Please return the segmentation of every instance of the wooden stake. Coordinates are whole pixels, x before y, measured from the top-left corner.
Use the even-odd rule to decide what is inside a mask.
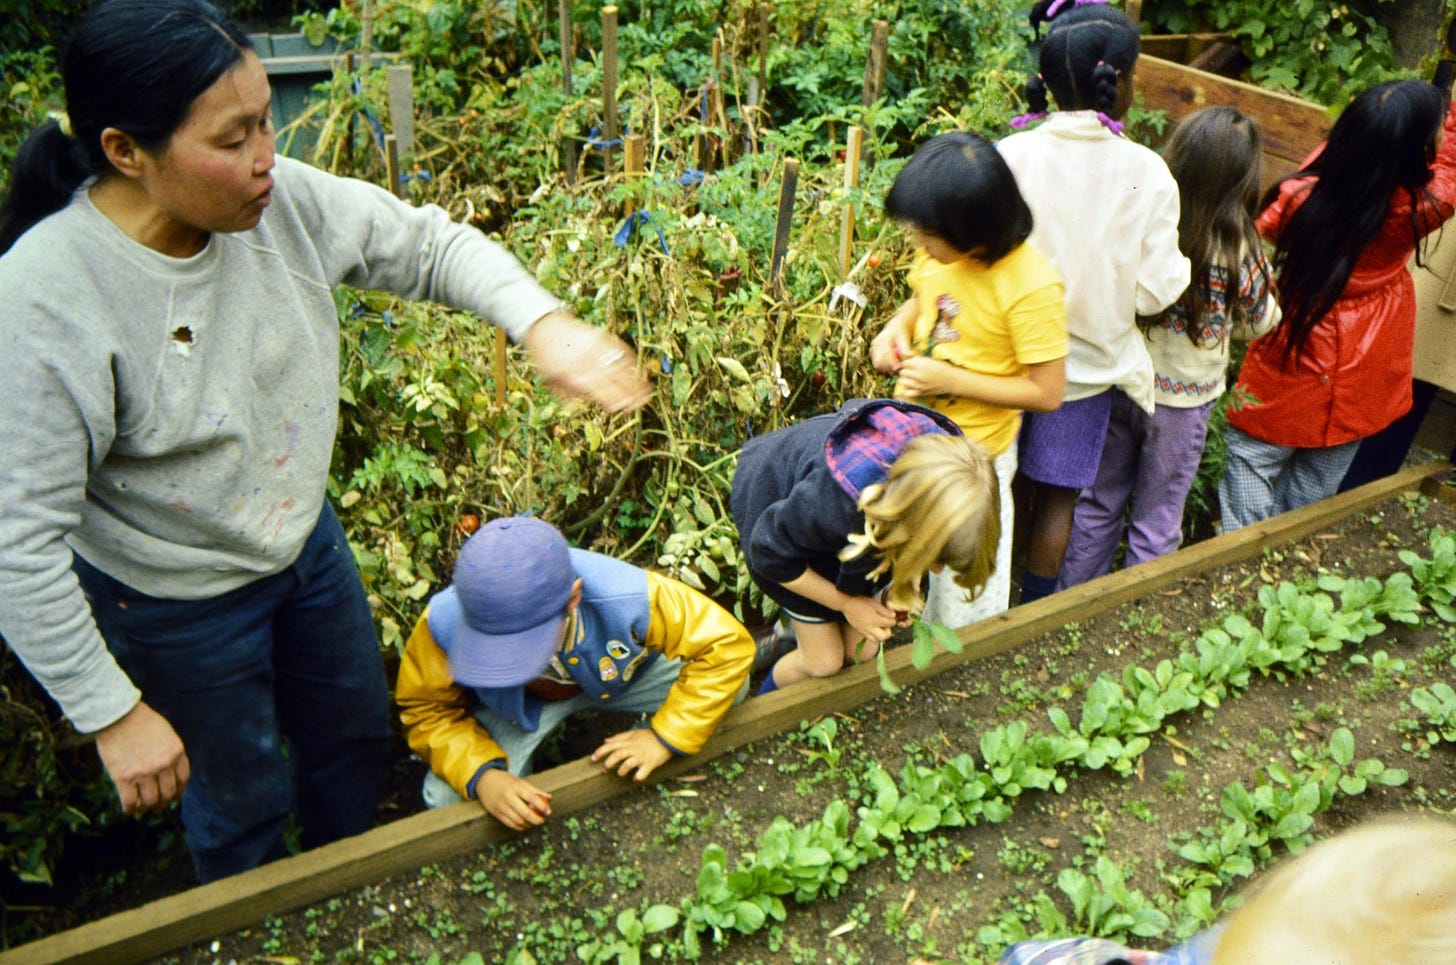
[[[857,187],[859,182],[859,170],[863,136],[862,128],[852,125],[848,130],[845,160],[844,187],[847,194]],[[840,243],[840,268],[842,278],[848,278],[852,261],[852,246],[855,224],[855,210],[853,200],[846,199],[842,220]]]
[[[355,127],[356,111],[349,110],[345,126],[345,148],[349,170],[354,171]],[[344,67],[347,90],[346,97],[353,97],[353,84],[356,67],[356,51],[347,51],[344,58]]]
[[[412,66],[407,63],[386,66],[386,82],[391,124],[398,143],[398,150],[401,157],[408,158],[413,154],[414,122],[412,83]]]
[[[504,407],[507,400],[507,360],[509,349],[509,343],[504,330],[497,328],[495,332],[494,343],[493,372],[495,387],[494,399],[497,406]]]
[[[1142,0],[1124,0],[1124,12],[1128,19],[1134,27],[1141,27]]]
[[[614,4],[602,7],[603,59],[603,122],[602,141],[609,143],[617,138],[619,129],[616,96],[618,72],[617,31],[618,8]],[[610,172],[612,165],[610,147],[603,147],[602,152],[604,172]]]
[[[628,176],[645,174],[645,137],[639,133],[627,134],[624,140],[624,173]]]
[[[573,96],[573,80],[574,40],[572,32],[570,0],[559,0],[558,14],[559,44],[561,51],[563,90],[569,102]],[[563,162],[568,183],[575,185],[578,160],[578,144],[571,132],[567,132],[563,144]]]
[[[744,153],[757,154],[758,144],[756,132],[760,113],[766,98],[766,83],[769,13],[769,4],[760,4],[756,9],[756,26],[755,47],[757,54],[757,71],[748,80],[744,114]]]
[[[730,163],[730,134],[723,90],[723,65],[725,42],[723,29],[721,27],[716,31],[712,46],[713,70],[713,82],[710,92],[710,119],[713,126],[722,133],[713,136],[724,168]]]
[[[781,284],[781,273],[787,250],[792,221],[800,162],[795,159],[787,159],[785,163],[778,208],[770,273],[771,281],[776,285]]]
[[[884,20],[873,20],[872,37],[867,59],[862,98],[862,105],[867,108],[873,106],[881,97],[883,90],[889,30],[889,23]]]
[[[385,135],[385,152],[387,188],[397,197],[402,199],[406,198],[408,193],[401,175],[398,142],[396,137],[393,133]]]
[[[624,175],[630,178],[639,177],[645,173],[645,137],[639,133],[631,133],[624,138]],[[635,209],[635,205],[629,200],[625,207],[625,214],[630,216]]]
[[[1,952],[0,965],[126,965],[151,959],[193,942],[202,941],[424,865],[474,853],[490,844],[521,838],[492,818],[474,801],[418,813],[361,834]],[[1254,558],[1269,548],[1312,536],[1369,507],[1422,486],[1423,480],[1451,470],[1449,463],[1439,462],[1409,469],[1330,498],[990,617],[958,631],[963,653],[938,652],[925,669],[913,666],[911,646],[886,651],[886,668],[897,684],[908,686],[951,669],[1014,648],[1075,621],[1085,621],[1112,608],[1221,565]],[[790,689],[757,697],[733,708],[700,753],[673,759],[652,773],[653,784],[693,771],[750,742],[768,738],[823,715],[850,711],[882,695],[874,660],[828,677],[804,681]],[[552,795],[553,820],[560,821],[593,805],[641,787],[584,758],[537,774],[531,781]]]

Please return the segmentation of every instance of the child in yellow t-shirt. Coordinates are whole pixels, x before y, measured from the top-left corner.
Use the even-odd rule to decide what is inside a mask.
[[[917,401],[951,417],[967,436],[981,442],[993,454],[1001,492],[1002,523],[995,570],[984,592],[971,603],[949,573],[931,574],[924,619],[957,628],[1007,609],[1013,506],[1009,485],[1017,467],[1016,442],[1022,411],[1053,412],[1062,402],[1067,336],[1063,283],[1054,266],[1028,242],[1033,218],[1005,161],[990,143],[972,132],[950,132],[924,143],[895,179],[886,200],[886,213],[907,225],[919,250],[907,280],[912,292],[871,344],[871,359],[879,370],[898,374],[895,397]]]

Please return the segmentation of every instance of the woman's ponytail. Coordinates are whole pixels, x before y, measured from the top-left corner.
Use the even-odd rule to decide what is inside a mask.
[[[0,208],[0,256],[8,251],[25,231],[42,219],[65,206],[76,189],[93,173],[85,151],[77,140],[67,135],[56,120],[48,120],[31,134],[20,147],[13,162],[8,192]]]

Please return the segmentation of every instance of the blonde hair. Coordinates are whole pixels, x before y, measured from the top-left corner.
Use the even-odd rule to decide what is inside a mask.
[[[849,560],[871,550],[879,561],[870,577],[889,573],[892,579],[885,597],[886,605],[897,610],[918,611],[925,602],[919,585],[927,572],[941,564],[956,573],[955,580],[976,597],[993,571],[1000,528],[999,488],[992,458],[979,443],[961,435],[929,434],[913,438],[891,465],[885,482],[867,487],[857,503],[865,516],[865,532],[851,536],[849,545],[840,554],[840,560]]]
[[[1254,961],[1271,961],[1297,965],[1420,965],[1456,962],[1456,823],[1434,817],[1403,817],[1373,821],[1324,841],[1269,874],[1253,890],[1247,902],[1231,916],[1213,955],[1214,965],[1232,965]]]

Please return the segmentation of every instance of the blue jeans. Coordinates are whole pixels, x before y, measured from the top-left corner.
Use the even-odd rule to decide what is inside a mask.
[[[182,823],[197,875],[203,883],[249,869],[285,855],[284,828],[290,811],[296,814],[306,848],[365,831],[372,826],[392,743],[388,687],[370,609],[344,531],[327,502],[296,563],[283,571],[210,599],[174,600],[146,596],[104,574],[77,557],[73,564],[107,645],[152,708],[166,718],[183,741],[192,771],[182,802]]]

